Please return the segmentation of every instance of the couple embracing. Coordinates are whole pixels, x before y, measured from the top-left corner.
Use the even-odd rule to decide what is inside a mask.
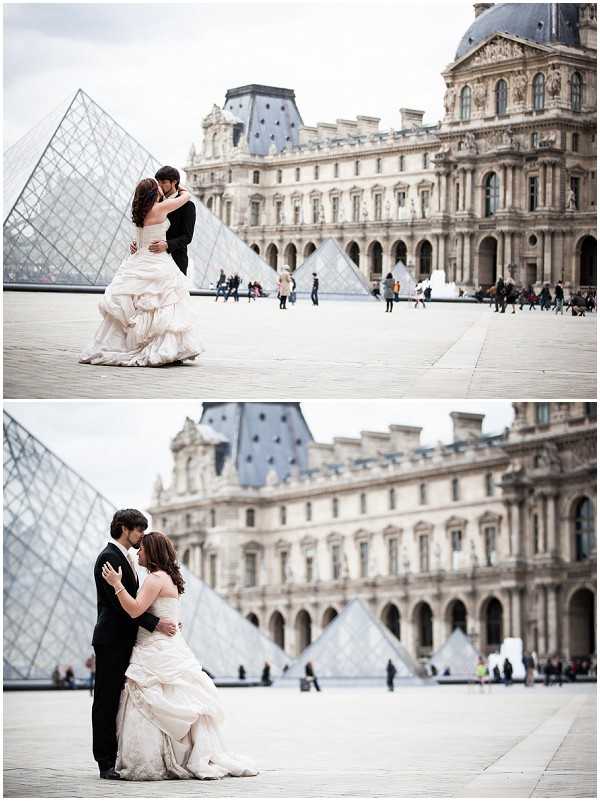
[[[159,169],[154,178],[146,178],[137,183],[132,202],[132,220],[135,227],[135,241],[131,243],[129,256],[120,264],[99,305],[102,321],[93,341],[80,356],[80,363],[117,366],[158,367],[195,359],[202,351],[191,303],[188,280],[186,276],[188,264],[187,247],[193,239],[196,211],[189,192],[179,185],[179,172],[173,167],[166,166]]]
[[[223,744],[220,729],[224,716],[215,685],[199,663],[185,641],[180,624],[180,599],[184,586],[173,544],[167,536],[159,532],[146,532],[148,521],[139,510],[127,509],[115,512],[110,529],[111,539],[97,558],[94,569],[98,614],[92,641],[96,658],[96,679],[92,713],[93,751],[102,779],[150,780],[171,779],[215,779],[227,776],[253,776],[258,773],[248,758],[228,753]],[[146,568],[147,575],[140,588],[131,548],[138,551],[140,565]]]

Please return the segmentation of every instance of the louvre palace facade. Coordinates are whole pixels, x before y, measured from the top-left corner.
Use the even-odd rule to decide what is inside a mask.
[[[424,659],[441,646],[456,626],[464,630],[481,653],[496,650],[505,637],[516,636],[542,657],[558,652],[574,658],[595,652],[596,544],[596,403],[514,403],[514,423],[501,434],[482,435],[483,415],[453,412],[454,441],[424,448],[420,442],[421,428],[397,424],[382,432],[363,431],[359,438],[337,437],[329,444],[315,442],[298,403],[205,403],[199,424],[188,418],[172,442],[173,470],[169,481],[157,480],[151,505],[153,524],[175,539],[182,562],[225,597],[239,611],[294,656],[315,639],[351,599],[358,597],[402,642],[414,658]]]
[[[252,84],[228,90],[223,108],[215,105],[203,121],[202,143],[191,150],[186,171],[193,192],[275,269],[287,264],[294,269],[326,238],[333,237],[370,280],[377,280],[401,260],[417,278],[438,269],[465,288],[491,285],[501,274],[523,284],[564,281],[571,286],[596,286],[596,4],[501,4],[477,3],[474,20],[458,45],[454,58],[441,72],[446,87],[439,122],[425,125],[421,110],[401,108],[397,128],[382,130],[377,117],[363,115],[305,126],[291,89]]]

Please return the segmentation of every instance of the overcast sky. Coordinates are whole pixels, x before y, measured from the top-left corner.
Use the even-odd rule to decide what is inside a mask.
[[[424,109],[426,122],[434,123],[441,117],[444,86],[440,72],[453,58],[458,43],[474,17],[472,3],[403,3],[396,0],[376,3],[284,2],[271,3],[235,2],[180,4],[12,4],[4,6],[4,146],[10,146],[35,124],[81,87],[161,161],[183,166],[192,141],[199,145],[202,119],[215,104],[223,105],[226,89],[254,82],[295,89],[299,112],[308,126],[360,114],[381,117],[383,129],[399,125],[399,107]]]
[[[150,499],[153,483],[158,472],[168,479],[172,464],[169,446],[172,438],[181,428],[187,415],[198,421],[201,413],[201,401],[5,401],[5,410],[116,505],[144,508]],[[358,436],[361,430],[385,430],[389,424],[423,425],[422,444],[452,440],[450,410],[485,413],[484,433],[500,433],[512,420],[512,407],[509,401],[336,401],[304,401],[301,405],[307,422],[316,440],[330,442],[334,436]]]

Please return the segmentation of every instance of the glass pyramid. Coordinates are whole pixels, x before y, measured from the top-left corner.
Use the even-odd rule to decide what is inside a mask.
[[[302,264],[294,273],[297,287],[297,293],[301,296],[310,295],[313,280],[312,273],[316,272],[319,279],[319,297],[334,299],[357,298],[374,300],[369,283],[349,257],[342,250],[336,240],[329,238],[324,241]]]
[[[161,163],[80,89],[65,108],[58,109],[5,153],[4,283],[101,286],[108,284],[128,251],[133,231],[130,209],[134,187],[141,178],[154,175]],[[208,288],[210,280],[215,280],[222,265],[228,274],[237,270],[244,280],[260,280],[265,289],[273,290],[277,284],[274,271],[196,199],[197,220],[196,235],[188,252],[195,267],[189,273],[199,288]]]
[[[111,503],[8,414],[4,415],[4,680],[49,679],[56,664],[73,665],[77,677],[88,676],[84,664],[91,651],[91,638],[96,619],[96,597],[92,571],[96,557],[107,541],[109,524],[115,509]],[[259,676],[265,661],[270,662],[275,677],[289,660],[280,648],[201,581],[184,569],[186,588],[182,601],[184,636],[203,665],[218,678],[237,677],[238,665],[244,664],[249,678]]]
[[[416,285],[416,281],[402,261],[398,261],[392,271],[393,278],[401,283],[399,297],[414,297],[414,293]]]
[[[439,676],[449,667],[451,677],[474,677],[479,655],[466,634],[459,628],[455,628],[450,636],[440,648],[434,652],[429,661],[429,665],[435,665]]]
[[[278,680],[278,686],[304,676],[305,664],[311,660],[319,682],[323,679],[323,684],[385,684],[387,660],[391,659],[397,670],[396,679],[420,682],[417,678],[418,667],[406,649],[384,625],[373,616],[362,600],[355,598],[343,608],[342,612],[325,628],[321,635],[296,658],[282,679]]]

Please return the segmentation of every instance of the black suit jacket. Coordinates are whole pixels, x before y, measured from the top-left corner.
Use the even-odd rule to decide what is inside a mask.
[[[190,200],[186,204],[167,215],[170,223],[166,236],[168,246],[167,251],[172,257],[181,271],[187,275],[188,260],[187,247],[191,242],[193,237],[196,218],[196,211],[194,203]]]
[[[130,644],[132,648],[135,642],[139,625],[150,631],[154,630],[160,619],[148,612],[134,619],[129,616],[121,606],[112,586],[102,578],[102,565],[108,561],[117,572],[120,566],[122,570],[122,584],[132,597],[136,597],[139,585],[138,580],[129,562],[116,544],[108,543],[105,548],[98,556],[94,568],[94,575],[97,593],[97,605],[98,615],[92,642],[93,646],[102,645],[110,645],[116,643],[123,645]]]

